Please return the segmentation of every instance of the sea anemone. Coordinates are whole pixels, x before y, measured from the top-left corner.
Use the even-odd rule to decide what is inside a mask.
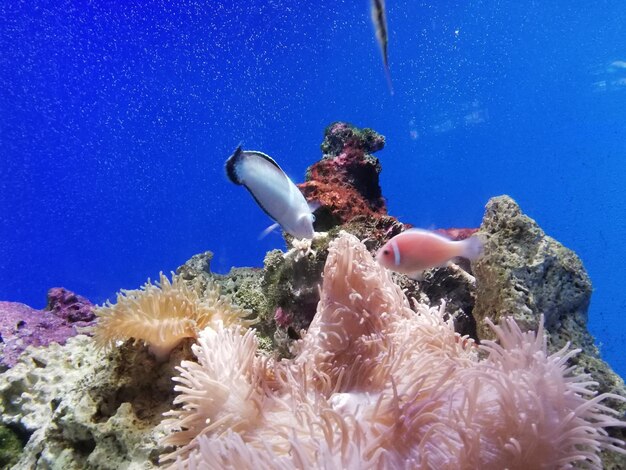
[[[249,312],[235,306],[226,298],[220,295],[218,287],[212,284],[208,285],[202,296],[198,294],[200,289],[187,283],[172,273],[172,282],[161,272],[159,282],[153,284],[149,281],[137,290],[123,290],[119,293],[115,305],[108,302],[103,306],[96,308],[98,322],[93,331],[96,342],[100,347],[110,347],[117,341],[132,338],[145,342],[158,359],[165,359],[170,352],[182,339],[190,337],[195,338],[201,330],[218,322],[248,326],[252,323],[247,317]]]
[[[237,325],[227,329],[220,321],[215,328],[207,328],[201,332],[197,343],[191,347],[199,362],[183,361],[178,369],[182,375],[173,379],[181,384],[176,389],[185,393],[175,398],[175,404],[182,403],[183,408],[166,414],[173,418],[170,422],[180,430],[170,437],[168,443],[175,445],[188,444],[198,436],[211,433],[220,434],[230,429],[240,432],[257,427],[262,416],[263,392],[258,374],[263,372],[264,361],[256,356],[257,345],[253,329],[243,333],[241,326]]]
[[[480,360],[477,345],[455,333],[451,321],[445,319],[445,306],[434,308],[418,303],[411,309],[402,292],[356,238],[343,232],[330,246],[317,313],[305,337],[298,343],[295,358],[274,363],[256,353],[257,341],[250,331],[244,334],[239,327],[221,325],[202,334],[194,350],[199,362],[182,362],[176,387],[178,407],[163,424],[170,434],[163,442],[179,448],[162,459],[174,468],[311,468],[344,469],[391,468],[484,469],[568,468],[580,462],[591,468],[602,468],[598,453],[602,448],[625,453],[623,442],[608,436],[605,427],[625,425],[601,402],[612,395],[593,396],[587,376],[576,376],[566,363],[576,351],[548,354],[543,331],[523,333],[511,319],[494,328],[499,340],[481,345],[486,357]]]

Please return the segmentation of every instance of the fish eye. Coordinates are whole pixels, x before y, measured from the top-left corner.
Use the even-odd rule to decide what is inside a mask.
[[[389,253],[389,251],[390,250],[387,249],[383,250],[383,254],[386,255],[390,254]]]

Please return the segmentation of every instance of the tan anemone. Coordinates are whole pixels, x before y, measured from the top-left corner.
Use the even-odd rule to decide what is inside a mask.
[[[195,338],[202,329],[222,322],[227,325],[235,323],[244,326],[249,326],[252,322],[248,318],[250,312],[235,306],[226,298],[220,295],[219,288],[213,284],[209,284],[200,296],[200,287],[186,283],[181,277],[172,274],[172,282],[161,272],[160,281],[154,284],[150,280],[138,290],[122,290],[117,296],[116,303],[107,303],[96,310],[98,322],[94,330],[94,338],[100,347],[112,347],[116,341],[123,341],[131,338],[142,341],[148,345],[153,353],[160,359],[167,357],[170,351],[185,338]]]

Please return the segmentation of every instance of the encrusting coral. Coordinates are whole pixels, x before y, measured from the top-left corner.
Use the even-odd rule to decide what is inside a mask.
[[[47,295],[48,305],[44,310],[37,310],[21,303],[0,301],[0,371],[14,366],[28,346],[46,346],[52,343],[64,344],[68,338],[75,336],[81,331],[92,326],[95,318],[93,311],[94,306],[89,300],[66,289],[57,287],[49,290]]]
[[[435,309],[419,303],[412,310],[401,289],[391,281],[390,274],[377,264],[360,241],[345,232],[330,245],[316,316],[304,338],[296,345],[295,359],[275,362],[257,353],[257,342],[252,330],[245,331],[239,326],[219,323],[201,332],[193,351],[199,362],[184,361],[179,368],[177,407],[162,425],[170,431],[163,443],[179,447],[162,459],[173,468],[310,468],[343,469],[386,468],[488,469],[569,468],[580,463],[590,468],[602,468],[598,453],[602,448],[626,454],[623,442],[608,436],[604,428],[624,425],[602,401],[611,395],[593,396],[587,376],[574,376],[566,362],[576,351],[563,350],[548,356],[543,330],[523,333],[512,319],[492,327],[500,343],[486,341],[480,346],[454,332],[451,320],[445,320],[445,306]],[[478,358],[482,348],[485,358]]]
[[[161,272],[159,282],[153,284],[149,281],[137,290],[123,290],[119,293],[115,304],[108,303],[96,309],[98,322],[93,331],[96,342],[100,347],[111,347],[116,341],[132,339],[145,341],[158,359],[165,359],[172,349],[185,338],[195,338],[202,329],[220,322],[227,324],[235,323],[248,327],[252,322],[247,316],[251,313],[235,306],[226,298],[220,295],[219,288],[211,284],[206,287],[201,297],[200,289],[185,282],[181,277],[172,274],[172,282]]]

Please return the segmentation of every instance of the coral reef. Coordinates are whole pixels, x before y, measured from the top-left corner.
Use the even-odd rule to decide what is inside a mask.
[[[577,346],[582,345],[580,339],[575,336],[581,331],[580,327],[572,328],[571,323],[585,326],[591,293],[591,283],[582,263],[576,254],[545,234],[534,221],[522,213],[518,205],[507,195],[489,200],[480,232],[485,242],[484,256],[474,265],[474,272],[478,280],[478,293],[474,313],[477,320],[480,338],[487,338],[494,335],[482,320],[488,317],[497,322],[501,315],[514,315],[516,321],[526,329],[536,329],[538,325],[538,313],[544,313],[547,330],[555,333],[560,329],[563,336],[555,346],[560,347],[568,340]]]
[[[59,287],[49,289],[47,296],[47,303],[46,310],[51,312],[58,317],[64,319],[75,326],[86,326],[95,319],[94,306],[88,299],[64,288]]]
[[[624,382],[601,359],[586,326],[591,284],[578,257],[548,236],[507,196],[490,200],[478,235],[485,240],[485,256],[476,263],[463,262],[427,271],[419,283],[377,266],[370,257],[385,241],[409,227],[387,214],[378,181],[381,165],[371,154],[384,147],[384,138],[373,131],[337,122],[326,128],[322,160],[310,167],[302,189],[309,199],[320,202],[315,229],[328,231],[304,247],[285,236],[289,250],[268,252],[263,269],[233,268],[226,276],[210,272],[211,251],[195,255],[172,278],[119,294],[117,304],[100,308],[96,339],[74,334],[94,316],[87,300],[62,289],[50,289],[47,311],[36,311],[18,303],[0,302],[0,347],[5,350],[1,360],[14,367],[0,374],[0,466],[16,462],[14,468],[107,468],[151,469],[163,455],[164,464],[212,468],[258,466],[272,468],[354,468],[410,466],[428,468],[559,468],[571,465],[612,469],[626,468],[623,421],[626,411]],[[477,229],[437,229],[452,239],[468,238]],[[583,352],[567,352],[567,341]],[[163,413],[169,410],[167,423],[161,423]],[[149,350],[137,342],[154,343]]]
[[[0,301],[0,369],[13,366],[19,357],[28,346],[45,346],[54,342],[64,344],[67,339],[77,334],[81,328],[91,326],[94,319],[93,306],[87,299],[63,288],[51,288],[48,293],[48,307],[44,310],[36,310],[22,303]]]
[[[623,381],[601,358],[593,338],[587,329],[587,313],[592,291],[591,282],[581,261],[575,253],[544,233],[536,222],[523,213],[514,200],[507,196],[493,198],[488,202],[480,233],[485,241],[485,251],[483,256],[473,267],[476,278],[476,302],[472,312],[477,324],[478,339],[493,338],[493,333],[484,320],[489,318],[496,322],[504,315],[512,315],[519,324],[528,329],[537,329],[540,315],[544,315],[550,350],[557,350],[569,343],[583,352],[571,360],[578,370],[589,374],[598,383],[595,389],[600,393],[613,393],[626,397],[626,388]],[[614,402],[610,405],[626,415],[626,405],[622,402]],[[613,435],[622,439],[626,438],[626,434],[623,429],[613,430]],[[622,468],[626,463],[626,458],[622,460],[615,468]]]
[[[316,231],[327,230],[327,237],[317,237],[306,255],[286,253],[276,250],[266,254],[262,273],[246,274],[255,280],[240,289],[246,296],[255,301],[248,304],[236,298],[239,304],[254,310],[259,322],[256,326],[266,340],[273,343],[272,349],[282,356],[287,355],[291,344],[309,324],[315,313],[319,298],[318,289],[329,243],[343,229],[358,236],[372,252],[377,250],[385,241],[409,227],[387,214],[379,183],[380,163],[371,153],[384,148],[384,137],[370,129],[359,129],[347,123],[337,122],[327,127],[321,148],[323,153],[322,159],[307,169],[307,181],[299,186],[309,200],[319,202],[320,206],[316,211]],[[225,282],[236,274],[234,270],[224,277],[210,274],[210,252],[193,258],[179,271],[187,279],[210,278],[219,283]],[[469,302],[451,300],[451,313],[459,316],[458,326],[465,332],[474,332],[469,313],[461,308]],[[459,239],[469,236],[476,229],[451,229],[443,232],[452,238]],[[419,297],[424,295],[415,282],[405,279],[401,281],[411,296]],[[434,280],[423,285],[433,287],[427,291],[437,300],[444,296]],[[292,237],[286,235],[288,245],[293,243]],[[276,322],[276,311],[286,315],[278,315],[280,322]],[[456,280],[455,273],[451,271],[449,277]],[[237,285],[234,295],[239,297]]]
[[[219,286],[221,294],[231,299],[234,304],[250,312],[250,318],[255,318],[255,326],[263,348],[269,352],[273,350],[273,338],[276,329],[274,323],[270,320],[272,313],[266,297],[267,291],[263,288],[264,270],[256,268],[232,268],[229,273],[224,275],[211,272],[210,263],[213,256],[212,252],[208,251],[194,256],[184,264],[177,268],[176,273],[185,280],[193,283],[203,296],[205,291],[215,285]]]
[[[316,218],[315,227],[316,231],[328,231],[328,236],[315,239],[309,252],[304,256],[290,256],[276,250],[266,255],[261,289],[265,298],[264,307],[260,313],[258,328],[273,341],[274,349],[282,355],[286,354],[293,340],[299,338],[299,332],[308,326],[315,312],[319,297],[318,288],[330,241],[336,237],[340,229],[345,229],[365,240],[370,249],[375,250],[388,238],[402,231],[403,225],[394,218],[386,215],[386,207],[379,184],[380,162],[372,154],[384,147],[385,138],[371,129],[359,129],[345,122],[336,122],[327,127],[321,147],[323,155],[320,161],[308,168],[305,183],[298,185],[308,200],[319,203],[320,207],[315,212]],[[276,323],[276,311],[287,314],[277,318],[290,320]],[[291,244],[291,236],[286,239]]]
[[[309,256],[298,258],[294,256],[287,256],[278,250],[273,250],[266,255],[264,262],[265,266],[262,286],[264,290],[270,310],[268,319],[274,321],[276,309],[281,309],[289,313],[292,319],[284,328],[291,328],[293,334],[308,326],[315,312],[319,297],[318,285],[321,279],[321,275],[327,254],[327,248],[318,248]]]
[[[163,435],[158,426],[173,397],[171,378],[174,372],[173,366],[189,356],[189,348],[176,350],[172,355],[171,363],[159,363],[145,350],[138,350],[125,346],[106,354],[95,347],[93,338],[81,335],[69,339],[65,345],[53,344],[46,348],[29,348],[15,366],[0,377],[0,422],[14,431],[27,443],[14,468],[19,469],[52,468],[75,470],[88,468],[141,470],[155,467],[159,455],[166,450],[157,444]]]
[[[186,281],[192,281],[202,277],[203,276],[211,276],[211,261],[214,255],[211,251],[205,251],[205,252],[192,256],[185,264],[178,267],[176,274]]]
[[[119,293],[115,304],[108,303],[95,311],[99,320],[93,332],[96,342],[102,347],[110,347],[117,341],[131,339],[140,340],[149,345],[151,351],[160,359],[165,359],[173,348],[185,338],[195,338],[200,330],[218,321],[229,323],[238,322],[244,324],[251,324],[252,320],[246,319],[250,313],[232,305],[229,300],[220,295],[219,288],[213,285],[205,286],[202,294],[192,285],[187,284],[183,279],[173,275],[171,283],[162,272],[159,281],[156,285],[148,281],[140,290],[125,290]]]
[[[537,333],[523,333],[511,318],[493,328],[501,343],[486,342],[483,348],[487,359],[479,360],[472,342],[456,334],[450,322],[443,321],[443,311],[418,304],[415,314],[403,293],[354,236],[344,233],[330,245],[318,311],[293,360],[272,361],[256,354],[256,341],[251,331],[245,333],[237,326],[204,330],[193,350],[199,362],[185,360],[179,369],[177,407],[164,425],[174,431],[164,442],[180,447],[163,458],[175,468],[402,468],[547,468],[566,467],[583,460],[592,468],[602,468],[598,453],[603,448],[625,453],[622,442],[607,436],[604,427],[624,426],[602,402],[608,395],[592,397],[586,377],[572,375],[566,361],[578,351],[548,354],[541,326]]]
[[[284,253],[279,250],[273,250],[266,255],[264,262],[264,271],[262,287],[266,297],[268,310],[266,317],[272,317],[277,308],[282,308],[292,314],[293,320],[290,325],[295,332],[307,327],[314,315],[319,298],[319,293],[317,287],[320,283],[329,244],[338,234],[342,229],[354,234],[364,241],[369,250],[375,251],[381,246],[385,240],[401,232],[405,227],[394,218],[384,215],[373,218],[357,214],[349,223],[329,229],[325,237],[317,237],[313,242],[311,251],[305,256],[297,256],[297,253]]]
[[[336,122],[326,128],[323,142],[321,146],[323,156],[321,160],[308,168],[305,182],[298,186],[308,200],[318,202],[321,206],[316,212],[315,230],[325,231],[337,225],[345,224],[358,215],[371,217],[386,214],[386,206],[378,180],[381,169],[380,161],[371,154],[385,147],[385,138],[371,129],[358,129],[345,122]]]
[[[184,264],[177,268],[176,274],[186,281],[191,281],[202,296],[209,295],[215,285],[219,286],[221,295],[232,299],[235,305],[252,312],[252,317],[256,318],[261,316],[265,309],[265,298],[261,288],[261,282],[264,272],[258,268],[232,268],[228,274],[224,275],[213,273],[210,268],[210,262],[213,256],[212,252],[208,251],[194,256]]]

